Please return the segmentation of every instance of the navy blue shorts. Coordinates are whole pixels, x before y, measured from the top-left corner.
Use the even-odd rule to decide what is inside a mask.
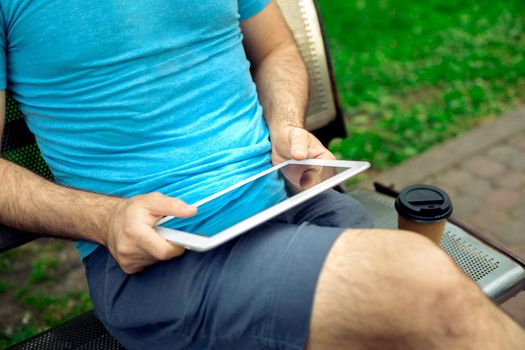
[[[328,191],[273,220],[213,250],[204,253],[190,252],[172,260],[158,263],[135,275],[125,275],[104,247],[100,247],[84,260],[95,313],[109,331],[128,349],[303,349],[307,339],[313,301],[318,277],[328,252],[345,227],[372,227],[372,221],[362,206],[352,198],[333,191]]]

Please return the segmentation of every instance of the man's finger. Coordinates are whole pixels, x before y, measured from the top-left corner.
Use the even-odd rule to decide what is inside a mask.
[[[302,190],[307,189],[319,183],[323,180],[321,176],[322,170],[325,167],[312,167],[303,173],[300,179],[300,186]]]
[[[315,139],[310,143],[308,153],[308,158],[319,159],[335,160],[336,159],[334,155],[327,149],[325,148],[319,140]]]
[[[183,254],[185,250],[184,248],[170,243],[156,232],[153,228],[147,226],[141,231],[143,232],[140,238],[140,247],[148,254],[152,257],[157,260],[168,260]]]
[[[166,196],[160,193],[151,193],[144,196],[144,201],[146,208],[152,211],[155,215],[162,216],[189,217],[193,216],[197,212],[197,208],[186,203],[178,199],[172,197]]]
[[[293,159],[300,160],[305,159],[308,155],[309,137],[309,133],[305,130],[301,128],[294,128],[296,127],[290,129],[289,136],[290,154]]]

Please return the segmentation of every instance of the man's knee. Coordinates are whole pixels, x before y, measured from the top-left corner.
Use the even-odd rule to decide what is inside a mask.
[[[408,329],[424,334],[430,332],[450,332],[450,325],[462,322],[468,298],[466,291],[472,289],[467,279],[444,252],[427,239],[408,231],[368,230],[349,230],[340,237],[330,252],[320,277],[314,305],[313,317],[322,318],[312,321],[313,328],[327,321],[343,334],[354,334],[358,332],[380,333],[386,331],[402,333]],[[337,322],[337,317],[343,318],[346,322]]]
[[[332,248],[327,259],[327,264],[332,259],[340,259],[347,260],[349,264],[345,264],[351,269],[367,266],[388,274],[405,276],[409,278],[418,276],[416,272],[433,271],[442,274],[451,270],[458,272],[459,270],[445,252],[428,239],[418,234],[409,231],[380,229],[348,229],[340,236]],[[356,257],[362,259],[356,262]]]
[[[466,277],[444,251],[429,240],[413,232],[397,230],[347,230],[335,244],[332,250],[338,259],[347,260],[346,270],[341,273],[356,274],[356,282],[378,287],[388,288],[393,292],[406,295],[411,294],[421,297],[427,292],[433,297],[438,298],[444,297],[458,286],[468,282]],[[347,288],[355,288],[355,285],[351,285]]]

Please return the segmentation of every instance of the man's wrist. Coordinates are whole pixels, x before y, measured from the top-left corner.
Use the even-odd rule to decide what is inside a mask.
[[[276,135],[281,132],[282,132],[287,129],[292,128],[299,128],[304,129],[304,122],[301,121],[297,120],[281,120],[269,122],[267,123],[270,134],[271,135]]]
[[[99,206],[99,210],[97,210],[97,216],[94,221],[96,222],[95,241],[100,244],[107,246],[108,234],[112,228],[111,227],[114,219],[122,205],[124,205],[126,200],[125,198],[114,197],[110,196],[103,196],[100,200]]]

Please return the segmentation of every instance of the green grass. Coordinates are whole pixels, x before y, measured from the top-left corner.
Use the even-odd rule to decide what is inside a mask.
[[[75,316],[90,310],[92,306],[88,293],[84,292],[72,292],[56,297],[51,296],[44,292],[30,292],[25,288],[18,291],[18,298],[25,304],[40,314],[42,319],[43,327],[44,328],[56,326],[73,316]]]
[[[46,256],[39,256],[36,260],[32,262],[32,271],[30,277],[31,281],[36,283],[51,280],[50,270],[57,267],[59,263],[59,258],[51,256],[50,257]]]
[[[349,138],[332,142],[331,149],[339,158],[364,159],[371,161],[375,169],[382,170],[420,153],[483,122],[491,120],[525,101],[525,2],[521,0],[494,1],[482,0],[431,0],[422,2],[402,0],[357,1],[341,0],[319,0],[334,65],[338,90],[347,120]]]
[[[13,287],[11,283],[4,281],[0,280],[0,294],[4,293],[8,290]]]
[[[0,259],[0,298],[11,313],[8,320],[6,312],[2,313],[3,319],[0,318],[0,350],[28,338],[46,329],[56,326],[74,317],[93,308],[87,291],[78,286],[72,285],[65,287],[58,286],[71,269],[71,259],[76,259],[76,255],[63,261],[59,258],[66,253],[64,242],[49,240],[45,242],[40,240],[1,254]]]
[[[8,332],[0,329],[0,348],[4,348],[12,345],[29,338],[51,327],[57,326],[73,317],[92,309],[92,305],[88,293],[82,292],[72,292],[56,297],[51,296],[43,292],[31,292],[26,288],[22,288],[17,291],[17,297],[22,304],[24,304],[28,311],[26,312],[21,324],[17,324],[16,327]]]
[[[33,336],[39,332],[39,329],[32,323],[24,324],[18,325],[12,330],[11,334],[6,334],[0,330],[0,348],[4,349],[5,348],[11,346],[29,338]]]

